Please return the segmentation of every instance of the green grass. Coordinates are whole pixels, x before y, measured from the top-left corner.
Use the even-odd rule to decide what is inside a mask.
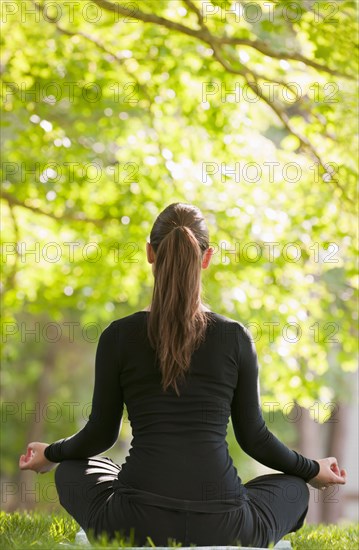
[[[29,550],[33,549],[50,550],[66,550],[66,545],[74,545],[74,540],[77,532],[80,528],[76,521],[66,514],[54,514],[44,515],[38,512],[18,513],[9,514],[4,512],[0,512],[0,550]],[[105,536],[91,543],[93,548],[123,548],[135,546],[133,539],[117,537],[118,538],[110,542]],[[148,536],[148,548],[155,547],[153,542]],[[73,548],[87,549],[92,547],[78,545]],[[169,546],[178,547],[175,542],[170,541]]]
[[[18,513],[8,514],[0,511],[0,550],[29,550],[33,549],[50,550],[66,550],[66,544],[74,544],[75,535],[79,529],[78,525],[69,515],[55,514],[44,515],[39,513]],[[346,526],[326,525],[307,525],[296,533],[287,535],[285,539],[290,540],[294,550],[359,550],[359,526],[351,524]],[[94,548],[115,548],[131,546],[131,540],[119,539],[110,543],[104,539],[93,544]],[[148,547],[155,546],[149,538]],[[175,547],[175,541],[170,545]]]
[[[54,515],[44,515],[37,513],[18,513],[8,514],[4,512],[0,512],[0,550],[15,549],[41,548],[46,549],[64,548],[59,543],[68,543],[73,542],[78,528],[78,524],[68,516]]]
[[[332,525],[321,525],[306,525],[301,529],[295,533],[290,534],[284,537],[285,540],[290,540],[293,550],[359,550],[359,524],[352,524],[344,526]]]

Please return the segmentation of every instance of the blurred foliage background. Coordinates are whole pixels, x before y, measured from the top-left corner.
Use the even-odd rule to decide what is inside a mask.
[[[271,429],[293,448],[301,448],[299,422],[286,422],[286,416],[306,409],[317,423],[326,421],[351,399],[351,373],[356,370],[357,312],[357,227],[356,223],[357,139],[357,42],[356,2],[289,2],[282,0],[262,2],[156,1],[117,2],[106,0],[83,2],[14,1],[2,3],[2,148],[2,254],[2,415],[1,480],[4,489],[3,508],[58,507],[51,475],[35,478],[17,468],[18,457],[30,440],[51,441],[72,434],[84,425],[90,411],[95,350],[99,334],[110,322],[147,306],[151,301],[152,273],[145,255],[145,244],[156,216],[168,203],[180,201],[197,204],[206,218],[215,252],[211,266],[203,274],[203,299],[211,309],[245,323],[255,339],[260,365],[263,409]],[[229,449],[243,481],[256,473],[256,465],[239,448],[228,425]],[[119,442],[106,454],[121,462],[130,444],[131,430],[125,414]]]

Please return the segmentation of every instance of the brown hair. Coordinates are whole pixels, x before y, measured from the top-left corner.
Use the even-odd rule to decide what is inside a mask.
[[[162,387],[165,392],[171,385],[179,396],[177,381],[184,379],[184,374],[189,368],[192,353],[203,341],[209,320],[205,312],[201,308],[201,267],[203,254],[209,246],[208,230],[201,212],[196,206],[182,203],[172,203],[159,214],[150,233],[150,242],[156,255],[154,267],[154,286],[151,307],[148,318],[148,335],[151,345],[155,350],[162,374]]]

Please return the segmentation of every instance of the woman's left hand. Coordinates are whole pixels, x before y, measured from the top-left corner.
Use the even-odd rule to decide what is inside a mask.
[[[346,484],[347,471],[339,468],[337,460],[335,457],[328,457],[323,459],[317,459],[320,469],[317,475],[309,480],[308,483],[315,488],[323,490],[331,486],[339,484]]]
[[[26,455],[21,455],[19,461],[19,468],[22,470],[31,470],[37,473],[44,473],[48,472],[54,468],[58,464],[48,460],[44,455],[44,451],[48,444],[39,442],[33,442],[28,444],[27,449]]]

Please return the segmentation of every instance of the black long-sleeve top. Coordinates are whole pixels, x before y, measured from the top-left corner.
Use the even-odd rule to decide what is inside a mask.
[[[256,350],[248,330],[239,322],[213,312],[207,312],[209,323],[204,341],[192,355],[190,368],[183,383],[179,385],[180,397],[171,389],[164,393],[161,388],[161,372],[147,336],[147,310],[138,312],[113,322],[101,334],[96,352],[94,389],[91,414],[87,423],[79,432],[70,437],[54,442],[44,450],[49,461],[58,462],[68,459],[87,458],[102,453],[115,444],[119,434],[125,403],[132,429],[131,447],[118,477],[125,485],[170,497],[195,500],[229,498],[241,491],[242,483],[228,451],[226,437],[228,420],[231,416],[236,439],[242,449],[259,462],[273,469],[300,477],[307,481],[319,473],[319,463],[288,448],[271,433],[266,425],[261,412],[258,378],[259,369]]]

